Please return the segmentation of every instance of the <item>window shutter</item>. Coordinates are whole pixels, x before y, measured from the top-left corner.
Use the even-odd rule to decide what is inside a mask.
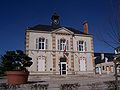
[[[36,38],[36,49],[40,49],[38,48],[39,46],[39,41],[38,40],[40,39]]]
[[[77,51],[79,51],[79,42],[77,40]]]
[[[87,51],[87,49],[86,40],[84,43],[85,51]]]
[[[46,51],[48,48],[48,39],[46,39]]]
[[[60,50],[60,40],[58,40],[58,50]]]
[[[67,48],[65,49],[69,50],[69,44],[68,39],[66,43]]]

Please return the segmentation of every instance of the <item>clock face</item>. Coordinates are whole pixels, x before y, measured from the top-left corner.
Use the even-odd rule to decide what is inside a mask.
[[[57,24],[59,23],[59,20],[54,20],[54,23]]]

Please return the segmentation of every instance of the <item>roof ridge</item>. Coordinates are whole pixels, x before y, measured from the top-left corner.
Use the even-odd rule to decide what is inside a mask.
[[[89,35],[91,34],[87,34],[79,30],[72,27],[66,26],[62,26],[55,28],[50,25],[44,24],[39,24],[28,28],[27,30],[32,30],[45,31],[52,31],[59,28],[64,27],[73,32],[76,34],[82,34]]]

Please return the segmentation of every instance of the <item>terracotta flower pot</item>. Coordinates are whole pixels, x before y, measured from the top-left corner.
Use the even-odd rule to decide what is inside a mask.
[[[19,71],[8,71],[6,72],[8,83],[11,84],[16,85],[23,84],[27,83],[28,79],[29,72]]]

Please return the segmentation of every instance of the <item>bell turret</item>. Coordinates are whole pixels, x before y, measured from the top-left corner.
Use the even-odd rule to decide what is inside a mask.
[[[59,27],[60,26],[60,22],[59,18],[60,16],[56,13],[54,13],[51,18],[52,22],[52,27],[55,28]]]

